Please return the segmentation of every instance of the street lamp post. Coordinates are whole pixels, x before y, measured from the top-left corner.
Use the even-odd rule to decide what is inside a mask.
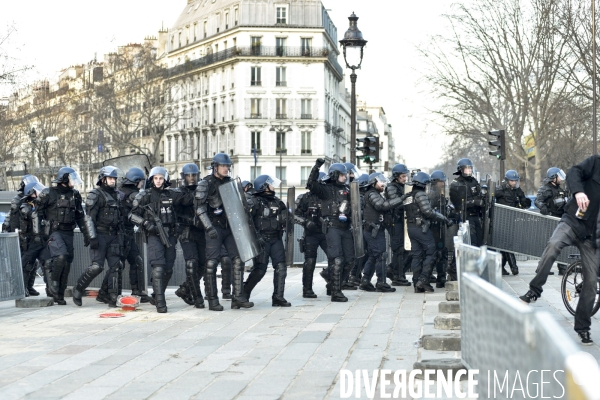
[[[286,132],[293,132],[291,126],[287,126],[282,124],[278,124],[277,128],[271,125],[270,132],[277,132],[279,144],[279,148],[278,149],[280,158],[279,162],[280,174],[279,178],[282,182],[280,185],[280,200],[282,197],[282,190],[283,184],[282,173],[283,169],[282,168],[283,143],[283,134]]]
[[[353,12],[349,18],[349,28],[345,33],[343,39],[339,41],[343,49],[344,59],[347,67],[353,71],[350,76],[351,82],[351,163],[356,164],[356,90],[355,85],[357,77],[355,73],[355,69],[360,69],[363,57],[363,49],[367,42],[363,37],[361,32],[357,26],[358,17]]]

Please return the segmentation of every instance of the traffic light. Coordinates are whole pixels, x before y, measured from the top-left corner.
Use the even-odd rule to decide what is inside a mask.
[[[491,150],[488,155],[492,155],[496,157],[500,160],[505,160],[506,158],[505,130],[494,130],[487,133],[495,138],[488,141]]]
[[[357,138],[357,143],[356,150],[363,152],[361,159],[366,163],[371,164],[379,162],[379,138],[377,137],[367,136],[369,137]]]

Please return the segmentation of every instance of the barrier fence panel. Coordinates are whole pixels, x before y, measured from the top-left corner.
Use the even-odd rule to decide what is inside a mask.
[[[25,298],[25,288],[24,284],[18,233],[0,233],[0,301],[5,301]]]
[[[500,250],[523,254],[538,258],[541,256],[553,232],[561,219],[549,216],[545,216],[532,211],[519,209],[498,204],[494,204],[492,215],[492,233],[489,247]],[[568,259],[569,254],[579,254],[579,250],[575,247],[566,247],[556,261],[563,263],[569,264],[573,261]]]

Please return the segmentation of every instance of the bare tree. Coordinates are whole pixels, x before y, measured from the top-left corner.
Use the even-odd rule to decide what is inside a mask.
[[[4,33],[0,33],[0,84],[4,85],[17,83],[18,77],[26,71],[31,69],[33,67],[20,64],[18,59],[14,56],[15,48],[10,48],[11,39],[13,38],[17,30],[14,25],[9,25]]]

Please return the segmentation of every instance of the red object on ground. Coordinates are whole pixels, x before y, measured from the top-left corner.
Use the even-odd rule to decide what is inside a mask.
[[[130,295],[127,295],[123,296],[119,296],[117,300],[117,306],[121,306],[122,310],[125,311],[135,311],[136,308],[139,307],[140,303],[140,298],[137,296]]]
[[[125,315],[121,313],[118,313],[111,312],[107,313],[99,314],[100,318],[115,318],[124,317]]]

